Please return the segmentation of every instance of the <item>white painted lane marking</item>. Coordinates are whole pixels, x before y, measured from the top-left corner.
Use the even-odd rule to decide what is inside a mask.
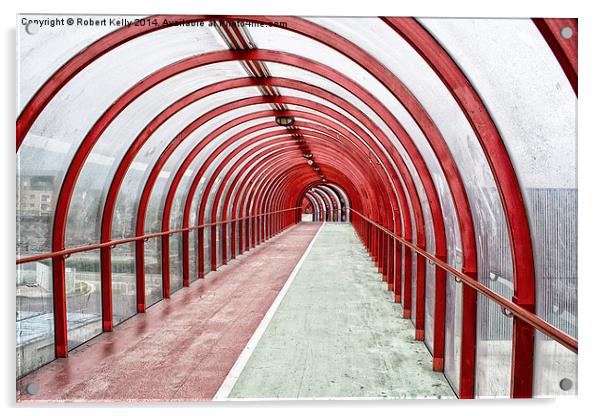
[[[322,230],[324,227],[325,223],[324,221],[292,271],[288,278],[252,336],[238,358],[213,398],[214,401],[223,401],[228,400],[228,398],[258,343],[265,332],[269,324],[297,274]]]

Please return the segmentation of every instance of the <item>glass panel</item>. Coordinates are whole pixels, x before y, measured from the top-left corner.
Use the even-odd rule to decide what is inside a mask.
[[[205,213],[205,223],[212,222],[212,210],[218,190],[223,179],[228,173],[236,162],[249,150],[264,144],[274,139],[260,141],[241,152],[234,158],[227,163],[220,172],[210,192],[207,202],[207,207]],[[212,176],[225,157],[229,155],[232,150],[239,147],[242,143],[263,133],[276,130],[276,128],[269,128],[245,137],[228,147],[210,166],[205,175],[208,178]],[[236,169],[225,187],[217,204],[217,219],[221,220],[222,207],[225,201],[225,196],[228,191],[233,179],[236,175],[242,169],[242,165]],[[222,265],[222,227],[218,224],[217,231],[217,240],[216,244],[217,258],[217,265]],[[227,228],[226,251],[227,259],[231,259],[230,243],[231,245],[231,227],[228,223]],[[253,171],[253,167],[268,156],[267,155],[258,159],[247,168],[245,173]],[[238,213],[232,214],[231,212],[233,201],[233,197],[230,201],[230,214],[225,215],[228,219],[236,217]],[[264,147],[261,151],[273,149],[282,145],[275,145]],[[242,184],[238,183],[235,193],[241,191],[237,188]],[[194,205],[198,211],[198,199]],[[206,191],[204,186],[202,192]],[[199,160],[198,164],[202,164]]]
[[[537,311],[538,315],[559,329],[576,338],[578,334],[577,320],[578,314],[577,300],[578,296],[577,265],[577,189],[557,188],[545,188],[543,189],[528,189],[526,197],[529,209],[535,251],[540,254],[536,259],[536,269],[539,273],[536,288],[538,306]]]
[[[535,345],[534,374],[533,393],[533,397],[554,397],[564,395],[578,395],[578,356],[557,342],[537,331],[536,330]]]
[[[417,253],[414,251],[412,251],[412,275],[411,298],[411,318],[415,325],[416,319],[416,293],[417,271]]]
[[[186,171],[185,177],[178,185],[170,219],[172,228],[180,227],[183,223],[183,209],[185,205],[186,199],[190,190],[190,186],[193,179],[197,174],[210,152],[208,150],[206,156],[204,152],[196,158],[192,165],[194,167]],[[230,150],[225,150],[207,169],[194,197],[191,212],[191,221],[196,218],[199,206],[200,198],[205,190],[205,183],[215,172],[218,166],[225,157],[229,155]],[[222,175],[225,175],[230,168],[240,157],[243,154],[241,153],[224,167]],[[255,134],[237,142],[234,146],[240,145],[243,141],[255,136]],[[217,218],[221,219],[221,208],[217,210]],[[207,212],[206,221],[209,221],[211,211]],[[215,186],[219,187],[221,180],[217,180]]]
[[[174,77],[149,90],[121,112],[102,134],[82,169],[73,195],[69,212],[69,221],[67,229],[67,246],[75,246],[98,242],[105,198],[115,173],[131,143],[156,116],[170,104],[201,87],[241,74],[231,68],[238,63],[228,63],[195,69]],[[182,110],[183,115],[178,114],[177,121],[194,119],[211,105],[216,105],[233,94],[220,95],[221,100],[207,98]],[[166,136],[153,134],[141,151],[142,157],[136,158],[130,169],[140,168],[142,163],[160,150],[157,141]],[[121,229],[130,224],[121,224],[125,221],[132,222],[131,216],[121,214],[129,214],[130,206],[117,204],[114,228]],[[167,127],[171,127],[171,140],[183,126],[167,122]],[[120,191],[126,192],[133,188],[133,183],[127,181]],[[146,153],[151,148],[156,152]]]
[[[189,232],[189,251],[188,255],[189,267],[189,276],[190,282],[192,282],[199,279],[198,264],[198,254],[197,249],[198,243],[197,230],[193,230]]]
[[[196,79],[188,74],[182,74],[188,76],[177,86],[170,84],[151,90],[152,95],[149,99],[146,94],[137,101],[114,122],[103,136],[82,171],[71,202],[67,232],[67,245],[89,244],[96,241],[100,228],[104,198],[112,179],[112,175],[130,142],[163,106],[166,99],[169,103],[171,95],[177,98],[184,92],[198,88],[200,82],[191,82]],[[171,141],[182,128],[181,124],[176,125],[172,123],[169,129],[161,130],[161,135],[153,135],[141,150],[141,157],[137,158],[131,166],[131,172],[124,182],[116,209],[114,228],[120,235],[116,238],[123,238],[125,233],[129,236],[134,223],[129,213],[133,213],[135,200],[132,193],[127,192],[135,188],[141,191],[143,181],[139,171],[144,168],[148,175],[152,166],[148,161],[152,156],[158,157],[161,149],[154,138],[165,139],[165,135]],[[180,116],[175,121],[192,120],[199,116],[198,112],[210,105],[221,105],[234,94],[230,92],[208,98],[182,111],[186,117]],[[158,178],[158,184],[165,184],[166,173]],[[156,207],[160,200],[151,199],[151,207]],[[241,89],[238,93],[245,97],[245,91]],[[124,146],[114,146],[120,140]],[[255,91],[252,89],[246,89],[247,93]],[[206,81],[216,78],[215,74]],[[196,78],[204,75],[196,73]],[[168,164],[165,172],[170,172]],[[164,89],[170,90],[169,95]],[[138,180],[132,180],[133,175]],[[161,224],[159,220],[155,225]],[[154,103],[153,107],[148,103]],[[217,124],[207,123],[213,126]]]
[[[19,378],[55,359],[54,322],[53,299],[52,264],[49,260],[18,265],[16,270],[16,376]]]
[[[221,239],[225,239],[226,245],[226,253],[225,251],[226,259],[226,263],[230,261],[231,259],[231,223],[227,224],[226,225],[226,231],[225,236],[220,230]],[[219,255],[220,263],[222,258],[223,254],[221,249],[220,247],[220,253]],[[221,226],[220,229],[222,228]],[[221,243],[220,246],[221,248]]]
[[[358,125],[363,128],[365,133],[373,138],[377,143],[380,149],[384,150],[384,148],[369,129],[359,122],[356,118],[346,111],[328,101],[316,96],[299,91],[286,88],[279,88],[282,94],[294,97],[303,98],[321,104],[334,110]],[[364,111],[365,115],[387,134],[390,139],[394,137],[390,131],[382,121],[374,115],[376,114],[363,103],[361,107]],[[303,111],[308,112],[324,116],[317,111],[304,107],[291,105],[290,108],[297,108]],[[358,99],[346,92],[346,95],[348,99],[352,100],[356,106],[360,106]],[[405,155],[405,151],[401,150],[406,160],[410,159]],[[287,68],[287,72],[295,73],[298,71],[292,71]],[[334,121],[335,120],[326,115],[327,119]],[[395,142],[396,138],[391,140]]]
[[[435,267],[426,259],[425,298],[425,344],[431,353],[433,352],[434,323],[435,279]],[[427,242],[426,246],[428,252],[433,253],[435,252],[435,239],[432,219],[430,215],[424,216],[428,223],[426,237]]]
[[[313,191],[321,195],[326,204],[327,211],[328,213],[325,218],[331,221],[332,221],[333,210],[333,206],[332,201],[328,192],[321,187],[315,187]],[[387,239],[385,239],[385,247],[387,247],[388,243]],[[386,265],[383,267],[387,267]],[[386,259],[385,262],[387,261]]]
[[[145,257],[144,261],[145,265],[145,282],[146,304],[146,308],[163,299],[162,267],[161,258],[161,240],[160,236],[155,238],[151,238],[144,243],[144,252]]]
[[[216,230],[215,248],[216,252],[216,266],[218,267],[223,264],[222,263],[222,239],[223,237],[220,230],[221,227],[219,225],[215,226]]]
[[[424,192],[422,183],[413,165],[404,149],[396,139],[393,141],[402,158],[408,168],[416,186],[417,192],[423,203],[427,200],[423,195]],[[427,157],[426,162],[430,169],[431,173],[439,171],[439,167],[433,156],[428,157],[431,151],[425,147],[422,151],[426,152]],[[439,193],[443,192],[447,189],[445,181],[443,179],[435,180]],[[314,110],[294,105],[289,105],[289,109],[300,109],[300,110],[315,114],[320,114]],[[415,241],[415,226],[413,216],[410,217],[413,225],[413,229],[414,243]],[[407,196],[407,192],[403,185],[410,208],[411,206],[411,202]],[[439,197],[443,200],[446,198],[446,194],[444,193]],[[335,124],[341,124],[331,119],[328,115],[326,118],[335,122]],[[371,131],[365,131],[368,135],[372,136]],[[446,206],[453,206],[450,200]],[[434,179],[437,179],[437,174],[434,174]],[[382,148],[382,144],[378,146]],[[353,120],[355,118],[349,117]],[[378,145],[380,143],[376,141]],[[363,142],[360,138],[359,140]]]
[[[350,203],[348,197],[344,191],[338,186],[333,184],[330,184],[331,187],[337,190],[338,195],[342,197],[344,205],[344,210],[341,212],[342,218],[345,222],[349,222],[349,211]],[[405,189],[404,187],[404,191],[405,193]]]
[[[96,40],[115,30],[113,26],[56,25],[52,26],[46,25],[38,33],[31,35],[26,31],[26,23],[32,19],[38,20],[53,19],[58,15],[36,15],[19,14],[17,25],[17,49],[20,54],[18,62],[19,83],[18,81],[18,103],[19,113],[34,94],[51,75],[76,54]],[[86,20],[93,17],[89,15],[79,15],[79,17]],[[128,16],[128,18],[134,19],[142,16]]]
[[[348,91],[329,80],[306,70],[286,65],[274,63],[269,63],[268,66],[273,75],[294,79],[318,86],[345,100],[361,111],[373,121],[395,143],[404,159],[409,166],[413,166],[413,162],[409,160],[405,152],[394,137],[393,134],[376,113],[362,101]],[[327,102],[312,95],[289,89],[281,88],[281,90],[292,96],[307,98],[314,100],[335,109],[347,115],[348,114],[337,107]],[[313,111],[303,108],[300,109],[317,114]]]
[[[172,294],[183,287],[182,262],[182,238],[180,232],[169,237],[169,242],[170,254],[169,258],[170,278],[170,293]]]
[[[18,179],[17,188],[19,192],[27,190],[26,178],[40,179],[50,178],[45,190],[51,192],[50,205],[44,214],[53,216],[56,197],[66,169],[76,150],[91,126],[101,115],[123,92],[146,76],[169,63],[200,53],[225,49],[226,45],[216,31],[208,28],[178,26],[157,31],[125,43],[99,58],[73,78],[53,99],[33,124],[17,155],[17,168],[22,178]],[[52,32],[42,30],[28,41],[29,48],[44,50],[46,35]],[[24,68],[26,52],[19,50],[18,54],[19,68]],[[64,56],[60,49],[51,51],[53,56]],[[51,228],[47,227],[38,231],[48,236]],[[95,200],[97,192],[96,188],[91,188],[91,198]],[[73,204],[82,204],[82,199],[76,198]],[[63,48],[74,48],[69,43],[65,43]],[[24,233],[24,241],[30,241]],[[36,69],[47,65],[37,65]],[[86,220],[93,218],[85,215]],[[45,252],[50,247],[44,247]]]
[[[111,250],[112,283],[113,321],[114,326],[131,317],[137,313],[136,269],[135,260],[135,242],[131,243],[118,245]]]
[[[241,224],[245,225],[244,224],[244,222],[240,220],[236,220],[232,225],[231,234],[233,229],[235,233],[235,237],[232,241],[233,245],[234,243],[234,248],[232,249],[231,247],[231,253],[232,255],[232,250],[234,250],[234,256],[238,256],[241,249],[242,248],[239,242],[240,242]]]
[[[205,277],[211,270],[211,248],[210,244],[211,240],[211,227],[209,226],[203,228],[204,236],[204,247],[203,245],[204,253],[204,259],[203,268]]]
[[[239,239],[239,242],[242,241],[242,247],[240,247],[240,251],[241,253],[245,253],[246,249],[245,248],[247,244],[247,237],[248,221],[249,220],[246,219],[242,220],[243,227],[242,228],[242,240]]]
[[[577,337],[577,251],[576,228],[577,219],[576,146],[576,97],[566,77],[549,47],[530,19],[421,19],[421,23],[437,38],[460,65],[486,104],[500,132],[512,159],[527,208],[534,247],[536,279],[536,313],[547,321],[572,335]],[[535,379],[534,390],[539,395],[553,394],[558,382],[539,377]],[[551,359],[543,346],[536,345],[535,360],[541,362]],[[506,279],[508,269],[496,271],[495,262],[490,274],[501,283]],[[493,245],[503,264],[510,253]],[[506,44],[503,55],[494,46]],[[482,68],[495,68],[495,71],[486,71]]]
[[[459,383],[461,356],[462,314],[462,286],[456,283],[452,275],[447,274],[446,301],[446,316],[445,349],[444,373],[452,388],[459,395]]]
[[[486,280],[491,269],[498,274],[503,273],[511,282],[512,276],[511,258],[499,255],[498,248],[505,254],[509,249],[505,219],[497,190],[483,152],[468,122],[453,98],[438,77],[420,55],[396,33],[379,18],[310,18],[310,20],[332,30],[366,50],[398,77],[421,103],[443,136],[456,162],[467,191],[478,236],[494,236],[495,245],[491,246],[483,246],[479,253],[482,258],[479,267],[479,279]],[[377,97],[387,104],[402,121],[403,125],[415,140],[426,160],[439,192],[444,209],[448,238],[453,238],[453,230],[448,222],[453,216],[453,205],[449,204],[448,190],[437,163],[430,160],[433,153],[425,150],[427,146],[420,134],[416,133],[414,123],[406,120],[407,115],[395,108],[399,105],[378,93]],[[486,19],[471,19],[465,21],[468,26],[475,20],[481,21]],[[453,252],[454,247],[449,245],[448,254]],[[360,32],[356,27],[363,27]],[[434,19],[421,19],[429,21]]]
[[[195,193],[200,197],[193,199],[191,211],[196,216],[200,209],[199,205],[201,200],[201,196],[207,191],[206,187],[209,180],[214,174],[217,168],[229,154],[233,150],[237,148],[246,141],[266,132],[274,130],[272,127],[253,134],[246,136],[227,147],[207,168],[198,188]],[[222,180],[236,162],[247,151],[245,150],[229,161],[221,171],[214,182],[207,199],[205,213],[204,223],[212,223],[212,209],[216,195]],[[218,227],[217,233],[216,250],[217,254],[216,258],[218,266],[222,263],[221,252],[222,252],[221,241],[221,227]],[[196,176],[205,160],[204,154],[200,154],[195,159],[192,165],[196,167],[195,172],[191,177]],[[184,205],[185,199],[189,191],[188,187],[184,188],[184,184],[180,183],[177,193],[181,194],[181,204]],[[221,208],[225,195],[223,191],[222,196],[217,205],[216,218],[221,220]],[[240,129],[246,128],[266,121],[271,119],[262,118],[256,122],[244,123]],[[249,150],[266,143],[269,140],[262,140],[249,147]],[[234,130],[223,135],[225,140],[236,134]],[[253,168],[246,169],[248,173]],[[208,262],[211,257],[207,257]],[[183,214],[180,211],[179,216]],[[236,172],[240,171],[239,167]]]
[[[71,255],[65,262],[66,310],[67,310],[68,350],[74,349],[81,344],[102,333],[102,305],[100,275],[100,253],[98,249]]]
[[[365,87],[391,111],[417,145],[436,181],[438,192],[443,192],[446,186],[438,165],[423,134],[404,108],[400,105],[392,95],[369,74],[351,61],[329,48],[295,34],[280,30],[268,31],[261,31],[259,40],[256,38],[259,47],[263,47],[291,52],[291,47],[295,53],[306,56],[327,64],[342,72]],[[411,161],[404,149],[381,119],[362,102],[345,90],[330,81],[310,72],[290,66],[272,63],[267,63],[271,71],[276,76],[288,77],[317,85],[347,100],[371,118],[389,137],[408,167],[415,183],[419,194],[423,194],[422,185]],[[289,104],[290,109],[298,109],[312,113],[318,114],[313,110]],[[310,96],[299,92],[294,93],[288,90],[290,95],[301,96]],[[446,194],[441,194],[441,200],[447,198]],[[333,107],[322,100],[316,99],[324,104]]]
[[[136,204],[144,186],[145,181],[160,155],[167,146],[183,128],[208,110],[231,100],[232,96],[239,97],[233,91],[214,95],[198,101],[186,107],[166,121],[151,135],[139,151],[123,181],[116,206],[116,213],[113,226],[113,238],[122,238],[133,235],[134,231],[134,226],[131,213],[135,212],[137,208]],[[203,86],[226,74],[233,78],[245,76],[244,72],[233,62],[228,65],[220,64],[197,70],[189,71],[189,73],[196,73],[196,86]],[[157,101],[166,105],[163,99]]]
[[[545,319],[558,314],[553,310],[560,305],[547,296],[569,281],[576,281],[576,236],[573,232],[576,221],[576,108],[576,97],[562,70],[546,42],[530,19],[421,19],[421,23],[437,38],[460,65],[486,104],[500,132],[512,159],[526,203],[534,243],[537,284],[537,313]],[[551,238],[556,227],[560,227],[562,238]],[[507,45],[504,49],[507,53],[499,54],[495,45]],[[573,292],[570,286],[566,285],[567,293]],[[482,68],[495,68],[495,71],[486,71]]]
[[[226,231],[226,243],[227,247],[226,256],[229,262],[232,258],[233,249],[236,256],[238,255],[238,249],[239,227],[239,221],[234,221],[227,224]],[[228,215],[227,215],[229,219],[232,219],[231,212],[231,203],[230,208]],[[235,236],[235,241],[232,241],[232,234],[234,230]]]
[[[513,319],[503,314],[500,306],[482,295],[478,294],[477,307],[477,332],[475,397],[510,397],[512,352],[512,335]]]
[[[17,258],[43,253],[51,251],[51,234],[53,218],[53,208],[55,201],[58,183],[52,172],[45,163],[48,156],[50,160],[54,153],[48,153],[35,151],[29,153],[30,157],[22,159],[21,154],[17,154],[16,169],[17,174],[16,217],[16,252]],[[36,158],[41,164],[36,167]]]
[[[161,221],[165,198],[174,175],[177,170],[181,165],[183,160],[188,156],[197,143],[213,131],[225,123],[243,114],[247,111],[251,111],[248,109],[234,110],[213,119],[198,129],[181,144],[165,164],[153,189],[147,210],[146,223],[146,232],[158,232],[161,228]],[[199,161],[205,160],[219,145],[224,140],[226,140],[242,130],[266,121],[265,119],[259,119],[240,124],[224,133],[205,147],[203,151],[197,155],[191,167],[195,169],[194,174],[189,176],[187,180],[191,180],[202,165]],[[267,106],[258,106],[251,109],[258,111],[270,108]]]

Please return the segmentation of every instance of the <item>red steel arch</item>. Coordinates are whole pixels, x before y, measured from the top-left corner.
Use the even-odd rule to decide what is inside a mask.
[[[91,133],[98,132],[102,132],[108,123],[106,119],[109,120],[121,111],[127,104],[127,99],[131,100],[143,92],[139,90],[131,89],[128,98],[128,93],[124,94],[120,100],[126,103],[117,104],[107,111],[99,123],[92,129]],[[78,167],[82,165],[85,158],[86,151],[89,152],[94,139],[94,134],[89,134],[84,141],[84,145],[81,146],[74,160],[75,167],[73,161],[66,177],[65,183],[69,184],[73,182],[75,176],[77,175]],[[54,241],[55,247],[60,244],[60,236],[61,230],[64,234],[64,219],[63,221],[60,214],[55,217],[55,229],[59,230],[59,235],[55,234]],[[71,190],[67,189],[66,193],[67,197],[63,198],[59,197],[59,202],[57,211],[59,214],[64,211],[60,201],[65,206]],[[153,79],[146,84],[148,85],[155,85],[161,80],[161,73],[155,73],[146,79]],[[62,259],[56,259],[55,263],[59,263],[56,267],[57,271],[61,267],[60,263]],[[65,188],[60,189],[63,196]],[[178,72],[181,68],[176,70],[171,75]],[[171,67],[173,68],[177,67],[177,64]],[[69,174],[73,174],[70,179]],[[178,63],[181,67],[182,62]],[[59,224],[62,220],[63,224]]]
[[[220,184],[214,200],[211,217],[211,222],[215,222],[218,220],[217,215],[217,205],[226,186],[228,181],[238,167],[247,159],[260,158],[266,154],[274,152],[273,148],[274,144],[280,141],[285,142],[289,139],[282,138],[276,141],[272,141],[261,144],[250,150],[235,162],[225,175]],[[233,184],[227,193],[222,209],[221,219],[224,220],[228,217],[227,213],[234,186]],[[316,132],[306,132],[300,129],[296,129],[297,133],[301,133],[307,142],[316,135],[327,140],[332,136]],[[219,167],[214,172],[220,172],[222,166],[225,166],[229,161],[238,155],[238,151],[232,151],[226,159],[221,162]],[[238,181],[241,173],[245,172],[248,167],[253,161],[249,160],[234,179],[234,184]],[[222,239],[222,262],[225,263],[226,251],[226,240]],[[318,129],[322,128],[318,125],[309,123],[301,123],[297,121],[295,125],[301,127],[301,124],[311,125]],[[222,235],[225,235],[226,224],[222,224]],[[257,154],[256,152],[266,147],[272,147]],[[232,231],[233,234],[232,239],[234,240],[236,232],[234,227]],[[348,149],[343,142],[343,148]],[[231,257],[235,257],[234,251]],[[297,147],[295,143],[294,147]]]
[[[444,234],[442,224],[442,216],[435,216],[433,217],[436,228],[440,230],[439,235],[442,238],[436,238],[436,241],[441,251],[445,249],[445,244],[440,244],[443,242]],[[422,309],[420,306],[423,305],[423,302],[419,302],[419,307],[422,310],[417,314],[419,318],[417,322],[417,326],[419,326],[417,333],[420,337],[424,336],[420,333],[423,331],[423,318],[424,314]],[[419,281],[421,282],[420,287],[421,288],[423,287],[424,277],[423,279],[424,271],[423,259],[421,258],[419,262],[419,274],[420,278]],[[171,75],[172,75],[184,69],[187,62],[182,61],[171,66],[176,71],[174,72],[172,71]],[[160,73],[156,73],[147,78],[150,79],[154,77],[155,78],[146,83],[146,85],[154,85],[158,82],[160,82],[161,77]],[[432,197],[428,199],[431,204],[433,200],[438,200],[436,195],[436,191],[434,190],[434,186],[432,186]],[[60,264],[62,259],[56,259],[55,263],[57,263],[56,270],[57,272],[64,267]],[[441,210],[438,205],[433,204],[431,212],[436,213]],[[129,99],[133,99],[136,95],[142,93],[139,91],[131,92]],[[114,111],[109,111],[104,115],[113,113],[114,114],[120,112],[119,105],[116,110],[110,109]],[[83,156],[83,154],[86,150],[86,146],[81,146],[79,154]],[[423,291],[419,289],[419,299],[423,299]],[[423,168],[425,175],[428,175],[428,170],[425,165]],[[60,240],[60,236],[58,239],[55,233],[55,245]],[[60,230],[64,230],[64,224],[63,227],[55,227],[60,233]],[[421,241],[419,237],[419,245],[424,246],[424,241]],[[441,280],[443,273],[440,273],[437,280]],[[411,146],[413,143],[407,138],[407,143]],[[84,162],[79,160],[79,158],[74,158],[74,160],[78,160],[80,164]],[[67,184],[71,183],[70,180],[65,180]],[[215,55],[223,53],[218,51],[218,53],[214,53]],[[74,171],[74,169],[70,169],[69,172],[70,173]],[[57,212],[62,212],[61,209],[57,209]],[[60,222],[60,215],[55,218],[58,218]],[[439,257],[444,257],[443,255],[439,254]],[[121,103],[122,108],[125,106]],[[123,96],[127,97],[127,93]],[[440,289],[439,292],[444,293]],[[269,52],[261,51],[264,52],[269,54]],[[419,155],[416,149],[415,152]],[[176,67],[180,67],[177,70]],[[68,189],[66,193],[69,193]],[[258,51],[252,51],[255,52],[260,52]],[[167,75],[169,76],[169,71]],[[90,142],[86,144],[91,144]],[[64,199],[58,198],[62,200]],[[55,224],[60,225],[62,224]],[[398,127],[401,128],[401,126]]]
[[[228,163],[231,159],[237,155],[242,148],[245,148],[255,143],[255,139],[242,144],[240,148],[229,153],[227,158],[223,160],[213,174],[212,178],[208,183],[207,187],[212,183],[216,173],[221,171],[221,167]],[[219,189],[214,200],[212,214],[211,222],[215,222],[217,219],[217,211],[216,206],[219,201],[221,192],[224,187],[228,177],[228,173],[222,181]],[[310,132],[310,134],[305,134],[305,132],[300,130],[305,138],[318,139],[322,139],[326,144],[328,139],[327,136],[321,135],[318,133]],[[267,146],[272,146],[274,142],[267,142],[252,149],[256,151]],[[272,133],[268,133],[265,135],[261,135],[257,137],[258,141],[277,134]],[[253,152],[251,151],[237,161],[237,165],[243,162],[245,157],[251,157],[255,155],[248,156]],[[215,268],[215,258],[212,256],[212,264]],[[347,147],[342,147],[344,154],[346,154]],[[277,141],[287,141],[291,139],[278,139]],[[231,168],[229,173],[235,169],[236,165]],[[206,209],[205,205],[201,204],[200,206]],[[226,205],[225,204],[224,210],[225,212]],[[294,146],[295,150],[296,146]]]

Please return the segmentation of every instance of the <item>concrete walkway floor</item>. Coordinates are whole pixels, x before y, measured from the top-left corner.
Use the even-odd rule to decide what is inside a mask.
[[[402,319],[399,306],[395,302],[350,224],[327,223],[321,231],[299,271],[230,393],[228,398],[392,398],[456,398],[443,374],[431,371],[431,356],[422,342],[414,340],[414,329],[409,320]]]
[[[67,359],[58,359],[17,381],[17,401],[22,402],[75,401],[199,401],[212,399],[319,228],[320,224],[302,223],[291,228],[209,275],[204,280],[196,282],[149,308],[145,314],[138,314],[115,328],[113,332],[103,334],[72,351]],[[26,385],[36,383],[39,390],[35,395],[26,394]]]

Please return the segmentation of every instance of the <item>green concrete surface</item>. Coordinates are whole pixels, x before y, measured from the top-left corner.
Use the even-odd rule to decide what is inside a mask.
[[[313,398],[456,398],[442,373],[436,373],[431,370],[431,356],[422,342],[414,340],[414,328],[410,321],[402,319],[399,305],[394,303],[392,293],[387,291],[386,287],[351,225],[332,223],[325,225],[296,277],[230,394],[229,398],[278,398],[282,399]]]

